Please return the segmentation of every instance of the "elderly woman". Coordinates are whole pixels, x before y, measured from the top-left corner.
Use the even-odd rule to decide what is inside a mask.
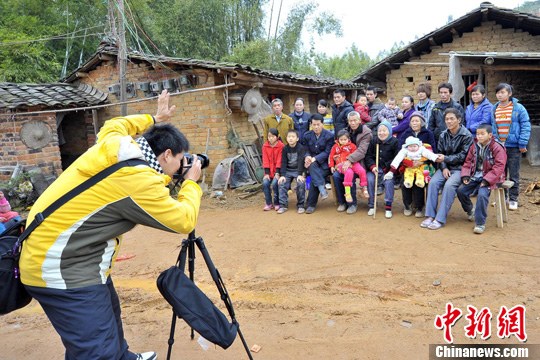
[[[361,125],[361,118],[359,113],[355,111],[351,111],[347,117],[349,126],[346,128],[349,132],[351,141],[355,143],[357,149],[347,157],[342,166],[344,173],[354,162],[363,162],[372,137],[372,131],[365,125]],[[356,174],[353,179],[353,183],[351,187],[352,203],[347,203],[345,199],[345,189],[343,183],[344,175],[336,170],[333,175],[338,205],[337,211],[342,212],[346,211],[349,214],[353,214],[357,212],[356,181]]]
[[[409,128],[404,131],[399,138],[399,149],[403,146],[407,137],[411,136],[420,139],[423,144],[428,144],[432,147],[432,152],[437,153],[436,144],[433,132],[425,127],[426,123],[426,119],[422,111],[415,111],[410,118]],[[411,216],[414,210],[416,211],[415,216],[421,219],[424,215],[425,195],[426,188],[420,188],[413,183],[413,187],[409,188],[402,186],[402,195],[404,206],[404,216]],[[406,167],[414,167],[422,165],[422,162],[418,161],[414,161],[404,160],[402,164]]]
[[[468,151],[473,141],[471,133],[461,124],[462,116],[460,110],[453,108],[447,108],[444,113],[444,118],[446,129],[441,134],[437,145],[437,149],[440,154],[437,163],[439,163],[439,168],[432,178],[428,186],[427,200],[425,216],[426,217],[419,226],[433,230],[439,230],[446,222],[447,216],[455,198],[457,189],[461,183],[461,169],[463,165]],[[442,187],[442,192],[440,204],[438,204],[439,200],[439,191]]]

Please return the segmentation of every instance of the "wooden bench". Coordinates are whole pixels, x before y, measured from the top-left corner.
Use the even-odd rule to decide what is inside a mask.
[[[496,185],[498,187],[492,191],[495,197],[495,208],[497,219],[497,227],[502,228],[504,227],[504,223],[508,221],[508,213],[505,195],[505,190],[510,188],[514,185],[514,181],[508,181],[508,180]]]

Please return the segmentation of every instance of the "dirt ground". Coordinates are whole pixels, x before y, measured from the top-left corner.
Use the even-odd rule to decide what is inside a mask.
[[[483,235],[473,235],[472,226],[456,201],[445,227],[437,231],[421,229],[419,219],[403,216],[400,191],[396,193],[393,219],[385,219],[382,209],[375,220],[367,216],[367,203],[361,199],[358,213],[351,215],[337,213],[332,198],[320,203],[315,213],[300,215],[290,211],[282,215],[262,211],[263,197],[261,193],[242,200],[238,191],[227,191],[223,200],[205,197],[196,234],[203,237],[213,260],[230,292],[241,329],[250,347],[257,343],[262,349],[252,356],[257,359],[428,359],[429,344],[443,343],[443,332],[434,327],[434,316],[444,313],[447,301],[464,311],[464,315],[453,328],[455,343],[519,344],[515,335],[505,340],[497,338],[497,315],[501,306],[512,307],[522,303],[526,308],[527,344],[540,344],[540,241],[540,207],[528,201],[540,198],[540,189],[532,196],[522,196],[519,209],[509,214],[509,223],[502,229],[497,228],[493,208],[489,209],[487,229]],[[132,351],[158,351],[160,360],[166,358],[172,311],[156,288],[155,281],[160,272],[174,264],[183,237],[143,227],[137,227],[125,236],[121,255],[136,255],[115,265],[113,276],[122,304],[125,334]],[[0,359],[63,359],[63,348],[59,338],[37,303],[33,302],[28,307],[0,318]],[[172,359],[247,359],[239,338],[227,351],[212,345],[206,350],[190,339],[188,325],[178,320]],[[491,339],[469,340],[465,336],[467,305],[489,308],[493,314]],[[201,256],[197,252],[195,278],[199,286],[224,309]],[[539,167],[533,168],[523,162],[523,187],[540,175]]]

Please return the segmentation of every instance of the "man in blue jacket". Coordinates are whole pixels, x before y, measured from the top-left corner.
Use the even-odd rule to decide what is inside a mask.
[[[329,131],[323,128],[324,117],[319,114],[314,114],[311,121],[312,130],[305,133],[302,143],[306,150],[305,165],[309,173],[311,180],[307,202],[306,214],[310,214],[314,212],[317,205],[319,194],[322,200],[327,198],[328,194],[325,188],[325,177],[330,175],[330,171],[328,163],[328,159],[334,142],[334,135]]]

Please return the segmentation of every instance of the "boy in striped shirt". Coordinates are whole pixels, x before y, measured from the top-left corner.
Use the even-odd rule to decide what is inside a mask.
[[[530,119],[527,111],[523,105],[519,103],[517,99],[512,96],[513,92],[512,86],[506,83],[500,83],[496,88],[496,96],[498,101],[493,108],[493,118],[492,122],[494,135],[499,141],[505,145],[507,156],[507,171],[509,179],[515,183],[508,191],[510,210],[517,210],[518,205],[519,185],[519,178],[521,155],[527,152],[526,148],[529,141],[531,128]]]

